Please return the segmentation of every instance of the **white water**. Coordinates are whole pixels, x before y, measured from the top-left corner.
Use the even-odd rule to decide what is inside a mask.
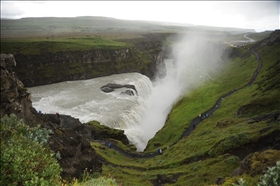
[[[181,95],[185,94],[201,84],[207,79],[212,77],[208,73],[213,73],[221,68],[222,62],[220,58],[224,48],[217,48],[211,43],[205,41],[205,37],[191,35],[181,38],[178,43],[173,49],[173,53],[176,58],[175,67],[173,65],[173,60],[165,60],[167,75],[162,79],[154,82],[154,87],[147,77],[138,73],[132,73],[120,74],[86,80],[65,82],[48,85],[29,88],[28,90],[32,95],[33,106],[44,113],[54,113],[58,112],[64,114],[77,118],[83,123],[94,120],[98,121],[102,124],[114,128],[123,129],[131,143],[136,145],[138,151],[142,151],[146,148],[147,143],[165,123],[166,118],[170,111],[173,105]],[[131,84],[135,86],[138,92],[138,96],[130,96],[121,94],[126,88],[116,90],[110,93],[104,93],[99,88],[109,83],[126,84]]]
[[[161,129],[165,123],[166,118],[169,113],[171,109],[173,104],[179,96],[181,92],[180,88],[179,88],[177,79],[175,75],[175,70],[173,67],[173,60],[165,60],[165,64],[166,66],[167,72],[166,76],[162,79],[157,81],[155,85],[151,94],[145,101],[144,117],[141,118],[139,127],[141,127],[140,131],[143,133],[138,133],[135,131],[135,137],[138,138],[136,146],[137,146],[137,150],[142,151],[144,150],[149,140],[155,135],[157,131]],[[130,130],[136,130],[132,129]]]
[[[32,95],[32,101],[33,105],[38,111],[40,110],[44,113],[54,113],[58,112],[61,114],[71,115],[73,117],[78,118],[83,123],[94,120],[98,121],[102,124],[114,128],[123,129],[131,143],[136,144],[138,139],[134,137],[135,131],[130,129],[139,127],[138,126],[144,111],[144,100],[151,94],[152,88],[152,84],[147,77],[138,73],[127,73],[125,74],[121,74],[87,80],[62,82],[53,84],[28,88],[28,90]],[[126,88],[117,89],[110,93],[105,93],[100,90],[100,87],[108,83],[127,84],[135,85],[138,95],[139,96],[131,96],[123,94],[120,94],[128,89]],[[136,133],[144,133],[141,131],[136,131]]]
[[[174,99],[178,96],[178,92],[170,93],[175,84],[172,63],[173,60],[166,60],[167,74],[165,78],[153,86],[150,80],[145,76],[138,73],[130,73],[120,74],[97,78],[86,80],[64,82],[47,85],[28,88],[28,90],[32,95],[32,101],[33,105],[38,111],[40,110],[44,113],[55,113],[66,114],[79,119],[83,123],[94,120],[98,121],[102,124],[110,127],[124,130],[130,142],[136,145],[138,151],[142,151],[146,147],[147,143],[164,124],[166,117],[170,111]],[[127,84],[135,85],[139,96],[130,96],[122,94],[127,88],[117,89],[110,93],[105,93],[100,90],[100,87],[108,83]]]

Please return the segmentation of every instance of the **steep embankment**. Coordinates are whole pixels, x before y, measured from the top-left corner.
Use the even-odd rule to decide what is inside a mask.
[[[71,80],[78,80],[87,79],[121,73],[136,72],[142,73],[152,79],[156,77],[156,69],[163,64],[163,60],[168,56],[169,50],[164,46],[164,42],[168,39],[169,34],[148,34],[143,36],[140,40],[135,39],[127,40],[123,42],[107,40],[98,37],[92,38],[72,38],[56,40],[51,38],[43,40],[29,39],[17,41],[5,41],[1,42],[1,53],[10,53],[14,55],[17,61],[17,67],[15,71],[23,83],[28,87],[53,83]]]
[[[61,175],[63,179],[71,180],[75,177],[78,178],[83,174],[85,169],[92,170],[92,172],[102,172],[102,158],[96,154],[96,152],[90,145],[88,141],[99,140],[110,138],[118,140],[128,146],[128,140],[123,131],[121,130],[110,129],[104,126],[101,126],[98,122],[94,122],[90,125],[86,124],[82,124],[79,120],[71,117],[62,115],[58,116],[53,114],[40,114],[32,107],[31,96],[24,87],[24,84],[18,79],[14,70],[16,68],[16,61],[13,55],[1,54],[1,118],[5,115],[15,114],[19,119],[23,119],[25,124],[33,127],[38,125],[51,131],[49,140],[47,141],[50,148],[55,154],[62,169]]]
[[[203,86],[198,88],[192,93],[186,96],[175,105],[168,117],[165,125],[148,144],[146,151],[152,153],[156,153],[158,147],[165,148],[163,155],[148,158],[131,159],[97,143],[92,143],[98,154],[109,162],[103,169],[103,175],[110,174],[120,183],[124,185],[160,185],[164,184],[187,185],[208,185],[219,184],[230,185],[243,176],[249,185],[257,185],[260,175],[270,166],[274,166],[276,161],[279,161],[280,145],[280,126],[279,72],[279,43],[277,39],[268,46],[264,40],[252,48],[258,53],[257,57],[246,48],[235,48],[233,56],[226,63],[221,73],[215,75]],[[212,116],[207,118],[194,129],[191,134],[173,145],[190,125],[192,119],[212,107],[218,99],[230,91],[246,85],[250,85],[240,90],[234,92],[228,97],[224,98],[219,107]],[[261,70],[257,69],[260,59],[262,63]],[[253,83],[249,82],[253,76],[257,78]],[[276,32],[270,36],[279,38]],[[260,71],[256,77],[256,69]]]

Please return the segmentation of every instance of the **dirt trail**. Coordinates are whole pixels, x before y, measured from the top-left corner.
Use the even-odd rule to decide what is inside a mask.
[[[255,55],[258,62],[258,66],[256,70],[255,70],[251,79],[247,84],[242,87],[230,91],[226,94],[219,98],[215,104],[212,108],[204,112],[199,116],[193,119],[189,126],[182,135],[178,141],[171,145],[177,144],[176,143],[185,137],[190,135],[193,130],[205,119],[211,116],[215,111],[219,109],[222,100],[236,92],[244,88],[252,85],[252,84],[255,80],[262,66],[262,64],[258,53],[252,49],[251,52]],[[109,141],[102,141],[101,144],[108,146],[110,143],[110,148],[115,150],[125,156],[131,158],[149,158],[154,157],[162,154],[160,154],[156,152],[143,154],[145,153],[133,153],[127,152],[120,148],[112,141],[107,140]],[[163,149],[161,150],[165,150],[167,149]]]

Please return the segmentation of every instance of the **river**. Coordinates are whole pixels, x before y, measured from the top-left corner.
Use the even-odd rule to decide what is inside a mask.
[[[191,35],[183,36],[173,48],[174,64],[172,59],[165,59],[166,76],[162,79],[158,79],[154,82],[150,82],[149,78],[139,73],[131,73],[119,74],[86,80],[74,81],[70,81],[47,85],[28,88],[28,90],[32,95],[33,106],[39,111],[40,110],[44,113],[56,113],[65,114],[77,118],[83,123],[94,120],[98,121],[103,125],[113,128],[122,129],[131,143],[137,147],[137,151],[143,151],[151,138],[153,138],[157,131],[161,129],[165,123],[166,118],[175,102],[179,99],[181,95],[185,95],[191,91],[196,87],[201,85],[208,79],[212,79],[211,75],[219,71],[225,63],[221,56],[224,52],[225,46],[221,44],[217,45],[212,42],[207,41],[207,36],[196,35]],[[110,93],[101,92],[100,87],[109,83],[124,84],[130,84],[135,86],[139,95],[131,96],[122,93],[127,89],[118,89]]]
[[[123,130],[131,143],[136,145],[138,151],[143,151],[147,143],[164,124],[166,117],[170,110],[172,103],[177,95],[171,94],[167,89],[172,88],[174,74],[173,69],[172,60],[164,60],[168,70],[165,78],[154,84],[145,76],[139,73],[130,73],[118,74],[86,80],[70,81],[63,82],[47,85],[32,87],[28,89],[32,96],[32,101],[33,107],[45,113],[57,113],[68,115],[77,118],[83,123],[95,120],[109,127]],[[123,94],[128,88],[121,88],[109,93],[102,92],[100,87],[109,83],[124,84],[130,84],[135,86],[138,94],[134,96]]]

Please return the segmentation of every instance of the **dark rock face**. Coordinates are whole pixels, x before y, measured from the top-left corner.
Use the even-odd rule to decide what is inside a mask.
[[[42,51],[40,54],[14,54],[19,68],[15,69],[15,71],[23,83],[28,87],[43,85],[65,81],[77,80],[81,80],[105,76],[115,74],[135,72],[138,72],[145,75],[151,79],[155,78],[157,68],[164,65],[163,59],[167,57],[166,53],[172,51],[167,49],[169,47],[163,47],[161,42],[166,36],[159,36],[156,34],[150,34],[143,39],[142,41],[130,48],[115,49],[117,50],[110,49],[79,51],[66,51],[54,53],[47,53]]]
[[[114,91],[114,89],[106,86],[104,87],[99,88],[104,92],[107,93]]]
[[[151,183],[155,186],[162,186],[166,184],[169,184],[176,183],[178,178],[179,178],[180,175],[179,174],[177,175],[167,176],[163,174],[162,176],[162,174],[158,174],[157,177],[157,179],[153,180],[151,180]]]
[[[59,116],[52,114],[43,114],[39,117],[44,121],[50,123],[45,125],[45,127],[53,131],[50,138],[48,143],[50,147],[59,157],[59,163],[63,170],[61,176],[65,179],[71,180],[74,177],[78,178],[82,175],[85,169],[91,170],[94,172],[102,172],[102,164],[94,149],[91,147],[89,142],[93,140],[90,136],[91,134],[89,130],[85,130],[85,126],[77,119],[70,117],[72,116],[60,115]],[[95,130],[93,127],[89,126],[91,130]]]
[[[132,55],[130,49],[124,48],[125,49],[111,50],[99,50],[77,51],[66,51],[54,53],[46,53],[25,55],[21,54],[16,54],[15,57],[17,61],[19,68],[15,69],[18,76],[27,87],[42,85],[72,80],[77,80],[88,79],[103,76],[110,75],[116,73],[123,73],[117,69],[116,65],[120,65],[116,62],[122,61],[125,62],[129,61]],[[131,65],[128,69],[124,69],[124,71],[130,71]]]
[[[110,136],[110,133],[103,132],[102,130],[98,131],[93,127],[91,125],[83,124],[77,119],[70,116],[50,114],[40,114],[32,107],[31,96],[24,87],[23,83],[18,79],[12,69],[16,66],[16,62],[14,56],[10,54],[1,54],[1,116],[6,115],[15,114],[20,119],[24,119],[25,123],[30,126],[35,126],[39,124],[44,128],[50,129],[52,131],[48,142],[50,149],[54,151],[59,161],[58,161],[63,170],[61,176],[65,179],[72,180],[74,177],[79,178],[83,173],[85,169],[92,170],[92,172],[102,172],[102,159],[98,157],[95,151],[90,145],[90,141],[103,138],[106,139],[116,137],[128,145],[128,140],[121,130],[117,136]]]
[[[8,115],[13,114],[17,115],[20,119],[24,119],[26,123],[31,117],[32,119],[32,112],[34,112],[34,108],[33,110],[31,100],[31,96],[26,90],[23,84],[17,77],[13,70],[16,65],[15,57],[11,54],[1,54],[1,112],[0,110],[1,117],[6,114]]]
[[[258,152],[253,153],[245,157],[240,163],[239,167],[232,172],[232,176],[239,176],[245,173],[253,176],[264,173],[267,169],[269,167],[275,166],[276,163],[279,158],[280,152],[279,150],[275,150],[269,149],[269,150]]]
[[[103,126],[104,129],[96,128],[92,128],[94,129],[89,131],[91,131],[91,138],[94,140],[105,140],[109,138],[115,139],[120,141],[125,145],[129,145],[129,141],[125,134],[123,130],[114,129],[108,128],[110,127]],[[89,127],[87,126],[87,131]]]
[[[269,38],[265,39],[262,41],[262,45],[266,45],[271,46],[275,44],[280,42],[280,30],[274,30],[276,31],[272,32]]]
[[[138,94],[136,89],[134,85],[130,85],[128,84],[124,85],[112,83],[109,83],[105,85],[100,88],[102,91],[107,93],[110,92],[114,91],[115,89],[122,88],[127,88],[135,90],[136,94]],[[130,91],[128,90],[123,93],[130,95],[134,95],[133,91]]]
[[[120,93],[123,94],[131,96],[134,96],[134,92],[130,90],[125,90],[127,91]]]

